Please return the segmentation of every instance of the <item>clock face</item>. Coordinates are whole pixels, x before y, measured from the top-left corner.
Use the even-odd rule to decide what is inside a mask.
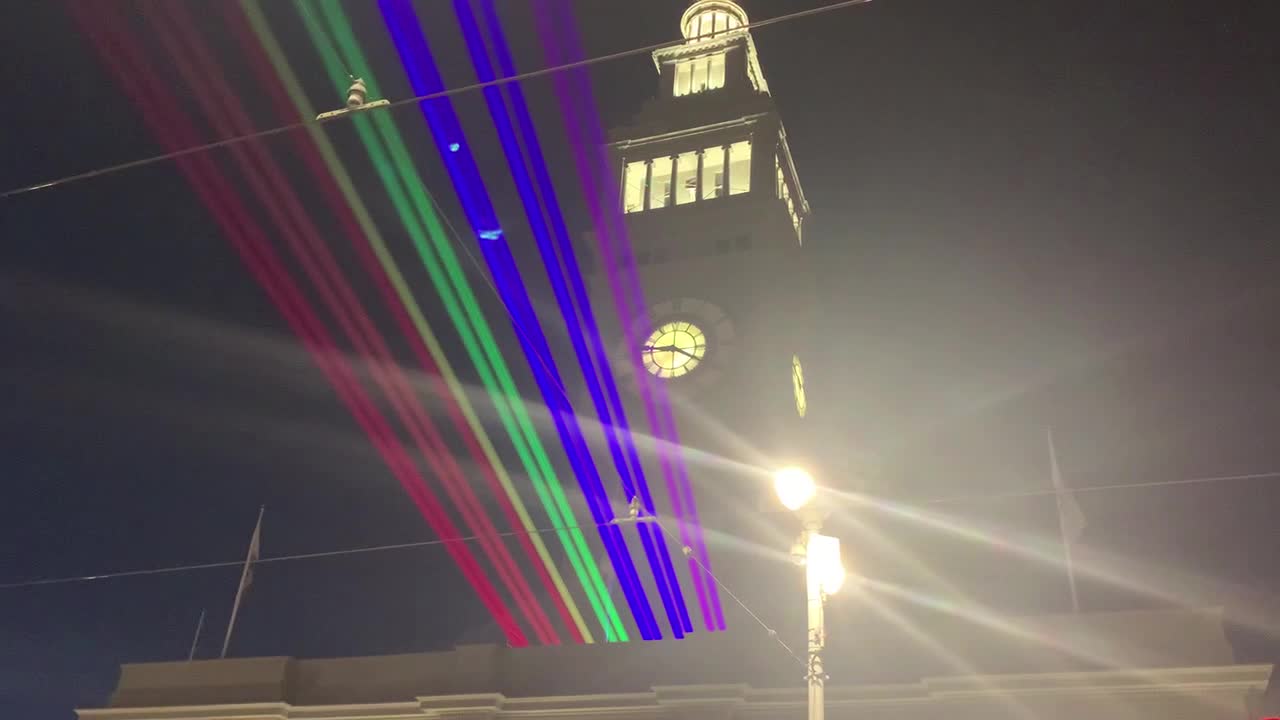
[[[722,309],[710,302],[696,298],[685,297],[652,305],[647,312],[632,319],[629,332],[631,341],[621,341],[616,349],[617,367],[630,369],[631,388],[638,390],[644,382],[665,381],[688,397],[717,385],[736,356],[737,339],[734,323]]]
[[[798,356],[793,356],[792,373],[793,388],[796,408],[799,416],[803,418],[806,414],[807,406],[804,384],[803,370]]]
[[[644,365],[651,374],[663,378],[679,378],[691,372],[704,360],[707,349],[707,338],[703,331],[693,322],[680,320],[663,323],[650,333],[641,349]]]

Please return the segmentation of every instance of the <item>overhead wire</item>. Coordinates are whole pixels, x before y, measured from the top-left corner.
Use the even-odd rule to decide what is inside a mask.
[[[105,573],[98,574],[0,583],[0,589],[5,589],[152,574],[157,574],[243,565],[244,559],[234,560],[180,565],[163,568]],[[336,550],[263,557],[254,562],[272,562],[329,557],[389,550],[455,544],[479,541],[477,536],[456,536],[428,540],[341,549]],[[1194,484],[1260,479],[1280,478],[1280,471],[1247,474],[1214,476],[1173,480],[1091,486],[1083,489],[1094,491],[1120,490],[1138,488],[1173,487]],[[560,532],[563,528],[551,527],[539,527],[531,530],[498,532],[497,537],[510,537],[524,533],[551,534]],[[994,494],[983,496],[971,496],[962,499],[969,501],[1005,499],[1009,494]],[[920,504],[952,502],[958,498],[938,498],[919,501]],[[1054,491],[1034,493],[1038,496],[1054,495]],[[1020,494],[1016,497],[1027,497],[1031,494]],[[630,519],[612,521],[623,522]]]
[[[309,119],[247,134],[209,142],[199,143],[153,156],[102,167],[0,192],[0,199],[3,199],[170,160],[218,148],[268,137],[314,125],[318,125],[344,120],[361,113],[348,113],[315,120]],[[585,67],[681,44],[684,40],[657,43],[501,78],[485,82],[478,82],[429,94],[394,100],[374,111],[395,108],[427,100],[447,97],[487,87],[532,79],[571,69]],[[871,0],[841,0],[832,4],[753,22],[740,29],[750,30],[871,2]]]
[[[238,566],[242,566],[245,560],[236,560],[186,564],[149,569],[123,571],[57,578],[50,578],[0,583],[0,590],[151,575],[166,574]],[[325,558],[385,551],[477,542],[482,539],[475,535],[445,538],[441,537],[427,540],[339,549],[333,550],[260,557],[252,563],[259,564]],[[491,538],[502,539],[532,534],[550,534],[562,532],[562,528],[544,527],[528,530],[495,532]]]
[[[757,613],[753,610],[725,583],[707,566],[701,565],[701,561],[690,546],[681,544],[682,550],[693,562],[698,564],[707,577],[729,596],[740,608],[766,632],[767,636],[776,641],[788,655],[803,667],[807,667],[807,663],[781,638],[780,634]],[[661,533],[673,542],[681,542],[680,538],[673,535],[656,515],[642,515],[637,518],[637,522],[641,524],[654,524],[658,526]]]
[[[1008,499],[1044,497],[1062,494],[1076,494],[1105,491],[1213,483],[1230,481],[1280,478],[1280,471],[1272,472],[1182,479],[1087,486],[1079,486],[1069,487],[1059,491],[1054,489],[1008,492],[983,495],[957,496],[930,499],[921,502],[927,504],[948,504],[981,501],[986,502]]]
[[[234,560],[186,564],[156,568],[28,580],[0,583],[0,590],[8,590],[155,575],[171,574],[242,566],[245,560]],[[262,557],[253,562],[257,564],[328,558],[376,552],[474,542],[480,540],[473,535],[419,541]],[[1094,491],[1160,487],[1254,479],[1266,479],[1280,477],[1280,471],[1171,480],[1167,481],[1093,486],[1087,489]],[[776,630],[770,625],[709,568],[704,568],[709,578],[776,642],[793,659],[803,666],[804,662]],[[627,519],[611,521],[615,523],[634,521],[641,524],[650,523],[657,525],[662,533],[673,542],[680,542],[657,516],[641,515],[633,520]],[[498,537],[508,537],[523,533],[561,533],[563,528],[547,527],[530,530],[499,532]],[[686,544],[682,548],[695,562],[699,562]],[[984,497],[995,500],[1001,499],[1009,495],[992,495]],[[947,502],[953,499],[942,498],[931,502]],[[976,496],[967,500],[980,499]],[[1021,493],[1018,497],[1029,496]],[[1041,495],[1053,493],[1035,493]]]

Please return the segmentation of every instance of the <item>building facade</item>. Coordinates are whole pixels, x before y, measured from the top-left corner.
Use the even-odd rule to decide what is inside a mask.
[[[782,462],[817,464],[805,427],[821,423],[823,409],[809,388],[806,361],[813,338],[817,302],[803,242],[809,211],[782,122],[769,90],[742,7],[727,0],[698,0],[679,19],[684,42],[652,53],[659,80],[658,92],[628,124],[611,130],[610,157],[620,193],[613,200],[624,217],[625,237],[610,239],[617,247],[629,246],[634,267],[624,253],[596,258],[596,266],[623,263],[636,270],[647,306],[619,319],[611,312],[599,311],[617,354],[613,368],[643,375],[632,382],[660,383],[671,400],[681,443],[688,448],[701,507],[739,509],[743,500],[743,467],[767,467]],[[613,308],[608,266],[594,275],[593,306]],[[633,393],[629,410],[633,417],[645,417]],[[736,487],[736,497],[724,497],[726,487]]]
[[[520,648],[473,644],[442,652],[339,659],[258,658],[126,665],[107,708],[79,710],[81,720],[390,720],[394,718],[481,720],[802,720],[806,694],[800,669],[762,632],[700,634],[684,641]],[[1272,665],[1235,664],[1224,634],[1221,612],[1169,610],[1008,619],[999,630],[971,625],[926,630],[947,661],[970,666],[976,671],[871,682],[853,682],[851,671],[835,669],[827,691],[827,715],[834,720],[921,720],[940,717],[979,720],[1078,720],[1261,720]],[[885,643],[869,638],[847,638],[830,648],[834,668],[851,668],[850,657],[862,658],[864,669],[886,664],[905,651],[901,638]]]

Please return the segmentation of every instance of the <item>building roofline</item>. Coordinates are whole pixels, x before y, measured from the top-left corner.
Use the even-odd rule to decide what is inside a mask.
[[[803,706],[807,699],[803,688],[759,689],[743,684],[656,686],[647,692],[551,696],[509,697],[499,693],[423,696],[392,702],[297,705],[282,701],[143,707],[118,707],[76,710],[81,720],[194,720],[198,718],[250,718],[374,720],[470,715],[485,720],[582,716],[622,718],[633,716],[651,717],[657,708],[736,706],[740,712],[776,714],[777,710]],[[1081,672],[930,677],[914,683],[828,686],[826,703],[830,709],[909,707],[955,701],[964,702],[998,696],[1062,698],[1169,695],[1184,697],[1189,693],[1262,691],[1267,685],[1275,667],[1270,664],[1240,664],[1220,666],[1103,670]],[[242,660],[226,660],[200,664],[236,664]]]
[[[672,139],[741,126],[753,125],[770,112],[760,112],[741,116],[713,123],[689,128],[682,128],[657,134],[637,137],[631,137],[609,142],[606,146],[612,149],[623,150],[633,147]]]

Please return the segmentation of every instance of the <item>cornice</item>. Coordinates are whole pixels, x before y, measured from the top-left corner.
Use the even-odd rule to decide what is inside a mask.
[[[607,147],[618,150],[622,150],[654,143],[658,143],[677,138],[682,138],[737,127],[750,127],[771,113],[768,112],[758,112],[717,122],[691,127],[684,127],[674,130],[637,137],[622,139],[608,143]]]
[[[654,718],[672,708],[725,708],[752,715],[802,707],[806,700],[805,689],[756,689],[744,684],[658,686],[647,692],[511,698],[495,693],[420,697],[408,702],[311,706],[294,706],[284,702],[173,707],[87,709],[78,711],[81,720],[391,720],[445,718],[496,718],[500,720],[588,716],[601,719]],[[906,707],[960,701],[1030,696],[1076,698],[1225,692],[1238,694],[1265,688],[1274,666],[1267,664],[1229,666],[926,678],[918,683],[828,687],[826,703],[829,709]]]

